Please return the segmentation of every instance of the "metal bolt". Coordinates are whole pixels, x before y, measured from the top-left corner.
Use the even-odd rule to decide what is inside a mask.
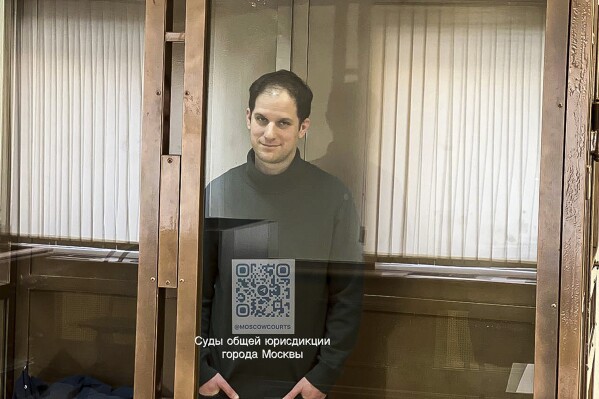
[[[558,102],[558,107],[561,108],[563,108],[563,104],[561,101],[559,104]]]
[[[156,93],[156,95],[159,95],[157,96],[161,95],[161,91],[159,90],[157,90]]]
[[[170,285],[170,280],[166,280],[165,283],[166,285]]]
[[[187,90],[183,93],[187,96],[191,95],[189,94],[191,93]]]
[[[172,158],[168,158],[167,161],[169,164],[173,162]]]
[[[179,281],[180,283],[184,283],[184,279],[182,277]]]
[[[151,277],[150,280],[150,281],[154,282],[156,280],[155,277]]]
[[[556,307],[557,309],[557,305],[554,303],[550,305],[552,306],[551,307],[555,309]]]

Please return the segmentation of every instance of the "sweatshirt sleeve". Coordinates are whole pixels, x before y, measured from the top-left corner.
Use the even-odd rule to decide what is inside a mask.
[[[342,368],[356,341],[361,317],[363,289],[363,263],[362,250],[359,241],[359,226],[357,214],[350,195],[346,192],[335,217],[335,224],[327,278],[328,282],[328,305],[324,338],[330,339],[330,345],[324,345],[319,348],[317,364],[305,375],[309,382],[323,392],[328,392],[341,373]]]

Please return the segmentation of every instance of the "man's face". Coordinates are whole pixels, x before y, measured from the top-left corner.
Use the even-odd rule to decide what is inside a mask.
[[[286,90],[277,88],[269,88],[257,97],[253,113],[246,109],[246,118],[247,126],[250,131],[251,144],[256,156],[256,167],[265,174],[280,174],[291,164],[295,155],[298,140],[304,137],[311,121],[307,118],[300,123],[297,114],[296,103]]]

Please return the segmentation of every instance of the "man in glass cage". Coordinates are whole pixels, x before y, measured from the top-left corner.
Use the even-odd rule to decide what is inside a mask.
[[[350,192],[339,180],[302,159],[297,145],[310,126],[312,91],[299,77],[290,71],[282,70],[262,75],[250,87],[246,120],[252,148],[247,155],[247,162],[228,171],[210,183],[206,192],[206,226],[212,221],[217,233],[206,232],[203,282],[202,335],[195,341],[201,346],[199,397],[242,398],[293,398],[320,399],[325,397],[337,378],[356,340],[360,320],[363,274],[358,218]]]

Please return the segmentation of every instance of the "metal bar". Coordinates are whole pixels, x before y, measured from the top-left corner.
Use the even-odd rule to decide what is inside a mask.
[[[20,249],[7,252],[0,253],[0,259],[3,259],[4,254],[9,254],[13,260],[21,255],[20,250],[30,251],[31,257],[37,256],[62,257],[71,257],[74,259],[105,262],[120,262],[124,260],[135,260],[139,259],[139,250],[129,250],[111,249],[91,247],[69,246],[49,244],[23,243],[19,242],[18,244],[13,244],[13,247]],[[22,254],[27,256],[27,251]]]
[[[158,350],[157,345],[159,340],[157,325],[159,311],[157,277],[160,164],[163,140],[164,102],[165,43],[167,0],[154,0],[146,2],[145,30],[144,85],[141,155],[140,208],[141,219],[139,244],[140,252],[138,282],[134,390],[134,399],[155,399],[157,395],[158,383],[156,354]]]
[[[484,277],[489,279],[496,278],[513,278],[516,280],[536,280],[537,271],[533,268],[495,268],[479,267],[457,266],[443,266],[428,264],[400,264],[378,263],[375,263],[375,269],[381,271],[385,271],[409,273],[413,276],[424,275],[433,277],[456,276],[464,276],[474,278],[480,278]]]
[[[29,360],[29,347],[30,325],[29,313],[30,307],[30,293],[29,289],[21,285],[21,279],[25,278],[31,274],[31,262],[30,258],[20,258],[14,261],[14,266],[19,280],[15,281],[16,285],[16,298],[15,329],[19,333],[15,335],[14,348],[15,367],[24,366],[25,361]]]
[[[12,397],[15,380],[15,350],[16,326],[15,322],[16,298],[16,290],[14,290],[12,296],[8,299],[5,307],[6,313],[6,358],[4,366],[6,371],[5,378],[5,387],[4,394],[7,398]]]
[[[584,268],[588,266],[588,202],[586,197],[590,108],[593,94],[592,85],[592,46],[594,3],[590,0],[574,0],[571,2],[570,19],[568,77],[566,101],[566,126],[565,133],[562,222],[560,298],[559,308],[558,363],[557,398],[565,398],[579,397],[582,392],[583,370],[583,344],[585,319],[584,302],[586,287]]]
[[[16,329],[17,283],[17,269],[16,262],[11,260],[10,271],[10,285],[12,292],[6,304],[6,323],[7,321],[6,337],[7,341],[6,346],[6,361],[5,365],[7,372],[5,378],[6,385],[4,394],[6,398],[12,397],[13,393],[15,377],[15,357],[16,335]]]
[[[559,313],[557,307],[559,303],[559,290],[561,254],[561,221],[562,203],[563,160],[564,143],[566,79],[568,47],[569,3],[558,0],[547,0],[547,7],[545,42],[552,44],[545,47],[542,115],[541,150],[537,271],[536,315],[535,330],[535,358],[534,397],[538,399],[555,398],[557,386],[557,362]]]
[[[278,26],[276,52],[276,70],[285,69],[289,70],[291,67],[292,45],[292,33],[293,11],[293,0],[282,0],[278,1],[277,19]]]
[[[184,92],[181,173],[180,237],[179,242],[179,281],[177,307],[177,325],[176,338],[174,399],[192,399],[197,397],[198,365],[197,347],[193,340],[200,330],[201,296],[202,237],[203,221],[204,186],[205,177],[204,173],[205,117],[206,95],[207,31],[208,5],[206,0],[186,0],[186,34],[195,39],[186,43],[184,65]]]
[[[96,279],[58,276],[30,276],[22,278],[20,283],[20,287],[30,290],[40,290],[49,291],[72,292],[99,293],[109,295],[117,295],[130,297],[134,297],[136,292],[135,287],[130,281],[107,279]]]
[[[11,150],[12,146],[11,127],[11,108],[12,106],[11,95],[13,88],[12,71],[16,48],[16,17],[17,5],[15,1],[3,1],[4,8],[3,12],[4,22],[3,43],[2,43],[4,55],[2,83],[4,100],[1,107],[2,123],[3,133],[0,142],[1,146],[0,150],[1,164],[3,179],[0,189],[0,202],[3,208],[0,212],[0,219],[2,223],[0,230],[4,233],[10,232],[11,208],[10,204],[11,194],[10,174],[11,170]]]
[[[161,167],[160,204],[158,272],[158,286],[162,288],[177,288],[178,239],[179,231],[179,205],[180,173],[180,157],[173,155],[162,155]]]
[[[17,259],[20,257],[30,257],[37,256],[48,255],[52,253],[52,249],[36,248],[27,249],[9,250],[10,251],[0,252],[0,261],[13,260]]]
[[[166,32],[165,37],[165,41],[168,42],[185,42],[185,33],[183,32]]]
[[[131,242],[97,241],[87,241],[75,239],[68,239],[63,237],[59,238],[47,238],[37,237],[15,234],[0,234],[0,242],[7,242],[18,243],[18,246],[44,246],[55,246],[76,248],[77,247],[83,247],[91,250],[95,249],[100,250],[134,251],[139,251],[139,244]]]
[[[537,268],[537,262],[526,261],[518,262],[514,261],[510,261],[467,259],[457,259],[438,257],[439,258],[415,256],[406,256],[376,255],[373,253],[365,253],[364,258],[366,263],[372,264],[373,267],[380,263],[397,264],[424,264],[442,266],[478,267],[495,268]]]
[[[467,313],[466,319],[471,320],[497,320],[509,322],[527,323],[534,324],[535,310],[534,306],[505,305],[459,301],[450,301],[434,299],[411,298],[399,297],[391,297],[375,295],[365,295],[363,305],[364,312],[377,312],[398,313],[402,314],[447,317],[450,311],[463,311]]]

